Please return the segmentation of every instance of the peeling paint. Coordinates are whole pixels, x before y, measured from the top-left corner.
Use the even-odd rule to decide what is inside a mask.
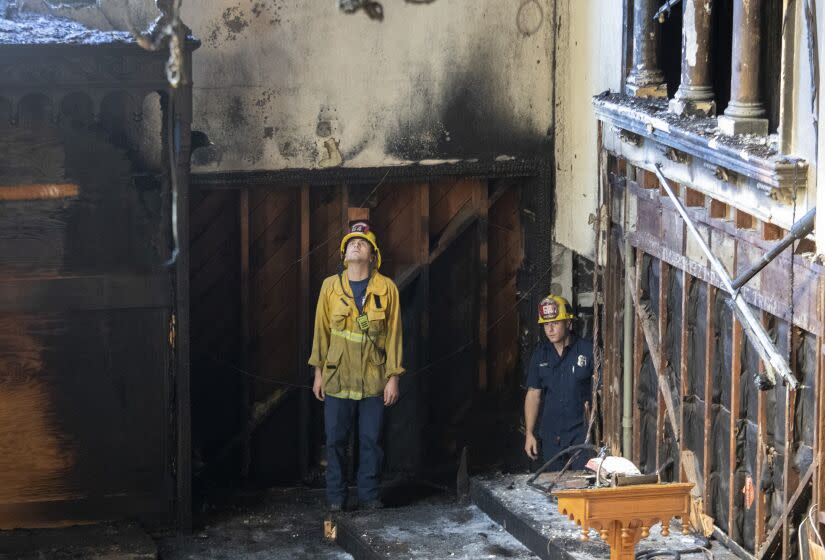
[[[697,38],[696,26],[687,22],[696,22],[695,6],[695,2],[686,2],[684,5],[683,34],[684,48],[684,57],[690,67],[695,67],[697,62],[698,45]]]

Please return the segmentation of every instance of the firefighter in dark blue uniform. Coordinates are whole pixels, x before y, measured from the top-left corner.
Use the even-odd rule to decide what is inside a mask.
[[[593,371],[593,342],[577,337],[572,331],[572,322],[575,317],[568,302],[562,297],[550,295],[540,302],[538,322],[543,328],[544,336],[533,352],[527,372],[525,406],[525,451],[531,459],[538,459],[539,444],[535,433],[539,412],[543,405],[538,431],[543,459],[547,461],[561,451],[573,445],[584,443],[587,427],[583,405],[591,399]],[[580,470],[591,454],[582,452],[571,467]],[[548,467],[549,470],[561,470],[569,457],[565,455]]]

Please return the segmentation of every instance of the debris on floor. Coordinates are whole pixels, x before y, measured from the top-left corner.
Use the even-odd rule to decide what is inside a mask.
[[[157,560],[157,547],[150,536],[135,524],[107,523],[108,524],[90,525],[51,529],[22,529],[0,532],[0,560],[72,560],[93,558],[99,560]]]
[[[333,543],[325,540],[323,533],[324,508],[323,493],[304,489],[272,490],[259,497],[251,496],[246,500],[235,498],[230,505],[213,506],[212,511],[204,514],[204,524],[189,535],[170,535],[159,538],[160,560],[213,560],[222,559],[243,560],[260,560],[278,558],[294,560],[352,560],[352,556]]]

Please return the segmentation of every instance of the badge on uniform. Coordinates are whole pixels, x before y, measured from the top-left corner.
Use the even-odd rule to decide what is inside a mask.
[[[367,331],[369,328],[369,320],[367,314],[365,313],[358,316],[356,320],[359,328],[363,331]]]
[[[577,366],[580,367],[586,367],[588,362],[586,357],[583,355],[579,355],[577,359]]]

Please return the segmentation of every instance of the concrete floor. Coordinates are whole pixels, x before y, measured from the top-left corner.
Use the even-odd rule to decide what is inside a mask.
[[[352,560],[352,557],[335,544],[323,539],[323,523],[324,517],[323,494],[317,491],[297,490],[278,490],[247,497],[249,499],[233,499],[233,503],[217,506],[203,515],[204,525],[190,535],[171,535],[158,537],[158,551],[160,560],[262,560],[266,559],[303,560]]]

